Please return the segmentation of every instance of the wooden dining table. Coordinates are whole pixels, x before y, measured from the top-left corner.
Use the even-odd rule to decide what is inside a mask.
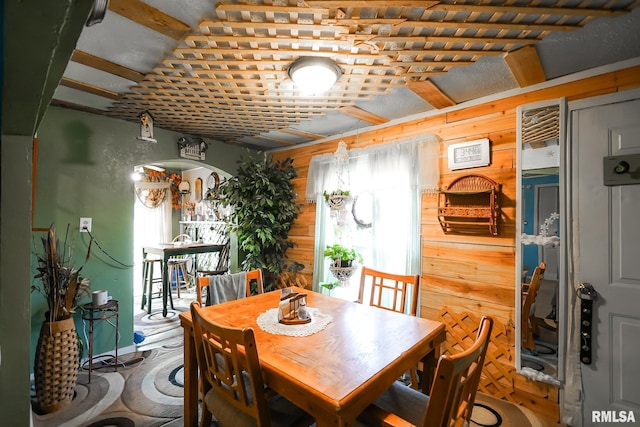
[[[221,244],[199,243],[180,244],[172,243],[163,243],[153,246],[144,246],[142,259],[146,259],[147,254],[152,254],[161,257],[163,261],[162,282],[163,316],[166,317],[168,311],[167,307],[168,297],[171,291],[169,284],[171,279],[168,276],[168,262],[171,257],[183,255],[194,255],[204,253],[211,253],[220,252],[225,246]],[[197,267],[193,271],[197,271]]]
[[[422,361],[427,366],[432,366],[439,355],[439,348],[445,337],[445,327],[443,323],[368,306],[293,287],[293,291],[307,293],[307,306],[332,317],[332,321],[322,330],[307,336],[290,336],[265,332],[257,323],[257,316],[279,305],[280,293],[276,291],[206,307],[204,311],[207,318],[224,325],[242,328],[249,327],[253,328],[265,384],[313,416],[317,426],[350,426],[360,413],[407,370]],[[198,400],[197,365],[190,312],[180,313],[181,324],[184,329],[184,426],[197,426]],[[422,384],[430,384],[426,368]]]

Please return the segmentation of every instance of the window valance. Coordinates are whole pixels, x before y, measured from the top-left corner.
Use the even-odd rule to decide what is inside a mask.
[[[393,158],[409,158],[414,159],[412,169],[414,173],[411,185],[418,185],[422,192],[433,193],[438,192],[439,170],[440,142],[437,136],[429,134],[363,148],[359,148],[348,150],[349,159],[344,172],[349,176],[358,173],[359,177],[368,170],[376,170],[382,162],[387,168],[394,165]],[[309,164],[305,196],[305,200],[310,203],[314,202],[326,191],[330,192],[337,189],[337,172],[333,153],[313,156]],[[348,177],[345,183],[353,193],[372,192],[373,180],[360,180],[356,182],[349,182]],[[395,185],[406,185],[406,183],[397,183],[392,179],[387,182],[375,182],[376,186],[385,186],[392,189]]]

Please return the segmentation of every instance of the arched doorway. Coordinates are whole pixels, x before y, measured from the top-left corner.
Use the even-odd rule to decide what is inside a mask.
[[[137,342],[139,349],[147,349],[166,344],[181,334],[177,317],[180,311],[188,310],[188,305],[195,297],[195,292],[182,292],[178,301],[174,292],[174,305],[177,310],[169,310],[166,317],[162,315],[162,303],[159,299],[152,301],[151,315],[142,309],[143,279],[142,264],[142,246],[152,246],[173,241],[177,236],[186,235],[193,241],[200,240],[210,243],[217,243],[214,229],[220,230],[220,223],[226,227],[207,200],[207,195],[214,184],[213,175],[222,181],[231,177],[228,173],[212,166],[188,160],[172,160],[137,166],[133,170],[143,174],[142,179],[136,183],[134,196],[133,247],[134,262],[133,281],[133,303],[134,332],[141,332],[145,342]],[[218,260],[206,259],[212,254],[202,254],[197,257],[200,268]],[[176,192],[178,181],[188,183],[188,191],[184,185],[181,192]],[[191,274],[195,274],[192,260],[188,259],[188,269]],[[161,278],[159,264],[154,270],[154,276]],[[141,339],[138,333],[137,340]]]

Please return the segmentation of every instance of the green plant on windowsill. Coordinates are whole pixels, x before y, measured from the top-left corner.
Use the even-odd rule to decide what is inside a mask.
[[[333,261],[333,265],[336,267],[351,267],[354,261],[361,264],[363,261],[362,255],[357,251],[353,248],[351,248],[338,244],[332,245],[327,245],[324,251],[323,255]]]

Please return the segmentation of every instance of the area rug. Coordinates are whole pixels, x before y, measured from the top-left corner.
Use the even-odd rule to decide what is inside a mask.
[[[134,339],[137,351],[150,350],[160,346],[177,345],[183,342],[183,330],[180,325],[179,313],[189,311],[191,302],[195,300],[197,295],[194,289],[181,291],[181,299],[174,296],[173,301],[174,309],[168,308],[166,317],[162,315],[162,305],[161,301],[155,301],[152,307],[152,311],[149,315],[145,310],[138,310],[140,303],[138,298],[134,303],[136,308],[134,315]]]
[[[546,427],[550,424],[528,409],[503,400],[500,400],[488,395],[481,393],[477,393],[471,419],[470,426],[489,427]]]
[[[33,413],[33,427],[40,427],[89,427],[112,426],[122,427],[137,426],[167,426],[174,427],[183,426],[183,357],[182,344],[174,348],[160,347],[149,351],[135,352],[119,357],[117,373],[111,363],[98,364],[91,374],[91,383],[87,371],[80,372],[74,398],[70,405],[52,414],[41,414]]]
[[[141,427],[183,427],[183,347],[180,342],[174,346],[168,345],[145,351],[139,351],[119,356],[117,372],[111,359],[98,364],[91,374],[91,383],[86,371],[80,372],[73,402],[68,406],[52,414],[43,414],[33,413],[33,427]],[[547,425],[528,409],[478,393],[470,425],[480,427],[543,427]]]

